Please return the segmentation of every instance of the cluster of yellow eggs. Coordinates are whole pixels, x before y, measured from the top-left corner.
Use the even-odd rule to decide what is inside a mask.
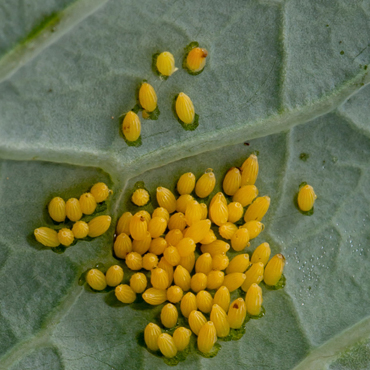
[[[232,329],[240,329],[248,315],[257,316],[261,314],[262,300],[262,290],[259,285],[262,280],[269,286],[276,286],[280,281],[286,260],[281,253],[270,258],[271,250],[268,243],[263,243],[257,247],[250,259],[248,253],[240,253],[230,260],[226,253],[230,248],[239,252],[250,246],[250,239],[257,237],[264,227],[261,221],[270,206],[269,196],[258,197],[258,190],[255,184],[259,170],[257,157],[251,154],[240,168],[233,167],[227,173],[223,181],[223,191],[213,196],[208,205],[204,202],[215,188],[216,178],[212,169],[208,169],[197,181],[193,173],[183,173],[177,184],[178,199],[168,188],[158,187],[155,195],[159,206],[150,214],[144,210],[135,213],[125,212],[118,221],[116,228],[116,237],[113,248],[116,258],[125,259],[126,267],[136,272],[131,276],[129,284],[122,284],[124,270],[118,265],[110,267],[105,275],[97,269],[90,270],[85,279],[94,290],[104,290],[107,285],[114,286],[117,299],[124,303],[133,303],[139,293],[149,305],[159,305],[169,301],[161,310],[161,323],[166,330],[176,327],[180,312],[187,319],[189,328],[179,327],[171,334],[163,332],[157,324],[149,323],[145,329],[144,336],[147,347],[153,351],[160,350],[165,357],[171,358],[188,346],[192,333],[196,334],[198,348],[203,354],[211,351],[218,337],[227,337]],[[131,199],[138,205],[146,204],[149,198],[146,189],[138,189]],[[231,301],[230,294],[240,288],[247,293],[244,297]],[[150,271],[150,280],[143,274],[142,269]],[[218,233],[222,238],[218,239],[212,227],[218,227]],[[224,193],[233,199],[229,204]],[[200,255],[195,251],[200,244]]]
[[[157,104],[158,100],[157,95],[153,87],[145,81],[140,86],[138,97],[139,103],[142,110],[142,117],[145,119],[153,119],[154,112],[158,110]],[[194,106],[190,97],[181,91],[176,98],[175,108],[177,116],[184,125],[190,125],[194,123],[196,116]],[[128,142],[134,142],[138,140],[141,134],[141,124],[140,119],[136,112],[132,110],[124,115],[122,126],[122,131],[125,137]],[[208,53],[206,49],[198,47],[194,46],[186,55],[184,67],[189,71],[195,74],[203,70]],[[156,58],[155,67],[160,75],[167,78],[173,74],[178,68],[175,67],[175,60],[173,56],[170,52],[166,51],[159,54]]]
[[[82,239],[88,236],[94,238],[103,234],[109,229],[111,222],[111,217],[107,215],[98,216],[87,222],[80,220],[85,215],[90,215],[94,213],[97,207],[97,204],[106,201],[111,191],[106,184],[101,182],[93,185],[89,192],[82,194],[79,199],[75,198],[69,198],[66,203],[61,197],[55,197],[48,203],[48,213],[52,220],[59,223],[64,223],[66,218],[75,223],[71,229],[65,227],[57,231],[48,227],[40,227],[34,230],[35,239],[45,246],[52,247],[57,247],[61,244],[67,248],[73,243],[75,239]]]

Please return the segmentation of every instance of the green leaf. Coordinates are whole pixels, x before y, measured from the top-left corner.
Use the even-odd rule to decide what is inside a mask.
[[[370,331],[368,270],[370,157],[369,86],[358,92],[368,82],[370,7],[366,1],[243,0],[231,2],[159,1],[60,1],[44,0],[38,3],[26,2],[0,4],[0,37],[1,41],[0,58],[0,269],[0,369],[123,369],[168,368],[162,359],[148,352],[142,345],[141,334],[148,322],[157,320],[161,307],[147,307],[141,304],[125,305],[115,302],[111,293],[95,293],[78,283],[83,272],[99,263],[105,268],[118,261],[112,255],[114,225],[123,211],[137,209],[130,201],[131,190],[137,181],[144,181],[155,207],[155,188],[160,185],[173,189],[181,173],[191,171],[198,177],[208,167],[214,168],[219,187],[228,168],[240,165],[252,151],[259,151],[260,174],[257,183],[260,193],[271,196],[271,207],[264,220],[266,228],[248,249],[252,252],[262,241],[270,242],[273,253],[282,252],[287,259],[285,288],[277,291],[263,289],[265,317],[247,322],[245,335],[238,341],[221,342],[221,348],[214,360],[201,357],[193,347],[181,367],[192,369],[200,368],[307,369],[359,369],[367,366]],[[105,181],[114,192],[104,212],[112,215],[113,224],[106,234],[91,241],[82,240],[59,254],[36,243],[32,234],[35,227],[53,225],[45,208],[52,196],[77,197],[97,181]],[[142,120],[141,147],[128,146],[120,134],[120,115],[136,106],[135,90],[144,78],[157,90],[160,115],[157,121]],[[185,131],[172,113],[173,97],[182,91],[189,95],[199,116],[199,126],[193,131]],[[199,76],[192,76],[181,68],[184,47],[194,40],[210,52],[206,67]],[[152,73],[152,55],[165,49],[174,54],[179,71],[165,81]],[[300,184],[305,181],[313,186],[318,197],[313,215],[307,218],[296,209],[294,199]],[[119,260],[125,271],[125,283],[131,274]]]

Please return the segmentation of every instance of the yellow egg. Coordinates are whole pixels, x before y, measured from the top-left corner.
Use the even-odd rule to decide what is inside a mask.
[[[228,322],[231,328],[235,329],[239,329],[242,325],[246,317],[247,310],[246,305],[243,299],[242,298],[238,298],[231,303],[228,314]]]
[[[189,344],[191,335],[191,331],[188,329],[184,327],[179,327],[174,331],[173,335],[173,339],[178,351],[183,351]]]
[[[106,232],[109,228],[111,223],[111,217],[106,215],[101,215],[103,216],[98,216],[92,219],[88,224],[89,229],[88,236],[94,238],[100,236]]]
[[[146,82],[143,82],[141,86],[139,92],[139,100],[141,107],[147,111],[147,112],[151,112],[155,110],[157,106],[157,97],[156,93],[154,89],[151,85]]]
[[[177,249],[181,257],[185,257],[195,252],[196,244],[191,238],[186,237],[181,240],[180,240],[176,246]]]
[[[230,196],[234,195],[240,187],[241,185],[241,174],[239,169],[235,167],[234,167],[230,169],[229,170],[226,175],[223,182],[223,189],[225,193],[226,194]]]
[[[158,346],[161,352],[164,356],[168,358],[172,358],[176,356],[177,352],[177,348],[173,339],[170,335],[166,333],[162,333],[158,338]]]
[[[208,56],[208,52],[206,49],[197,47],[191,50],[188,54],[186,60],[186,65],[189,70],[194,73],[202,71],[206,63],[206,57]]]
[[[96,201],[94,197],[91,193],[84,193],[79,197],[80,206],[82,213],[87,214],[85,215],[90,215],[95,212],[97,205]]]
[[[249,232],[247,228],[239,228],[233,235],[231,239],[231,244],[232,248],[236,251],[242,251],[244,248],[249,247],[250,243],[249,244],[250,237]]]
[[[147,270],[149,271],[157,267],[158,263],[158,256],[152,253],[147,253],[143,256],[142,263],[142,267]]]
[[[174,285],[170,287],[169,287],[167,291],[167,300],[171,302],[172,303],[176,303],[180,302],[183,296],[183,290],[178,286]]]
[[[133,240],[132,245],[132,251],[136,252],[142,255],[143,255],[149,250],[152,240],[151,235],[148,230],[145,235],[144,239],[140,240]]]
[[[256,181],[258,174],[259,168],[257,155],[251,154],[245,161],[242,165],[241,167],[242,175],[241,180],[241,184],[242,186],[247,185],[254,185]]]
[[[107,270],[106,275],[106,282],[108,286],[110,286],[114,287],[118,285],[122,282],[124,276],[124,272],[122,268],[118,265],[113,265]]]
[[[228,336],[230,331],[230,327],[228,322],[226,313],[218,304],[214,304],[210,315],[210,319],[214,324],[216,331],[218,337],[224,337]]]
[[[86,281],[92,289],[100,291],[105,289],[107,285],[105,276],[100,270],[96,269],[90,269],[87,274],[86,277]]]
[[[130,233],[130,223],[132,216],[133,215],[129,212],[124,212],[118,221],[116,228],[116,231],[117,235],[124,233],[128,235],[129,237]]]
[[[307,212],[311,210],[313,208],[315,200],[317,199],[317,197],[312,186],[308,185],[305,185],[300,188],[297,199],[300,210]]]
[[[177,183],[177,190],[180,195],[190,194],[194,189],[196,179],[193,173],[189,172],[188,173],[184,173],[180,178]]]
[[[275,286],[279,281],[282,275],[285,264],[285,257],[281,254],[277,254],[268,262],[265,268],[264,275],[264,281],[267,285],[271,286]]]
[[[212,321],[208,321],[207,323],[203,325],[199,332],[197,342],[198,350],[204,353],[209,353],[212,349],[217,340],[217,338],[216,329],[214,324]]]
[[[71,245],[73,243],[74,239],[74,235],[71,229],[63,228],[58,232],[58,237],[60,244],[67,247]]]
[[[159,305],[166,301],[167,296],[166,291],[167,290],[162,290],[154,288],[148,288],[142,295],[143,298],[148,304],[153,305]]]
[[[196,195],[200,198],[206,198],[214,189],[216,182],[216,178],[211,168],[210,168],[205,171],[205,172],[198,180],[196,183],[195,190]]]
[[[213,299],[214,304],[215,304],[219,305],[227,314],[229,308],[230,302],[230,293],[226,286],[221,286],[216,292]]]
[[[65,205],[65,212],[68,219],[74,222],[79,221],[82,216],[82,211],[80,205],[79,200],[75,198],[72,198],[68,199]]]
[[[195,310],[193,310],[190,314],[188,319],[189,325],[193,333],[198,336],[200,330],[205,323],[206,325],[207,320],[203,314],[199,311]]]
[[[173,266],[177,266],[180,263],[181,257],[177,248],[173,246],[168,246],[164,251],[163,255],[166,260],[169,264]]]
[[[232,203],[228,204],[228,222],[235,223],[240,220],[243,215],[244,210],[242,205],[238,202],[230,202]]]
[[[183,232],[187,225],[186,221],[185,216],[183,213],[179,212],[174,214],[170,217],[170,218],[168,222],[168,228],[169,230],[178,229]]]
[[[209,292],[205,290],[202,290],[198,292],[196,296],[196,300],[197,306],[200,311],[204,313],[210,313],[212,308],[213,302],[214,304],[212,296]]]
[[[167,242],[164,238],[160,237],[152,240],[150,245],[149,252],[157,255],[161,255],[167,247],[168,246]]]
[[[197,307],[196,298],[194,294],[190,292],[188,292],[188,293],[184,295],[181,301],[180,305],[181,311],[184,317],[188,318],[190,314],[193,310],[197,310]]]
[[[185,124],[189,124],[193,123],[195,117],[195,113],[194,106],[189,96],[182,92],[177,96],[175,107],[178,118]]]
[[[244,273],[250,265],[249,256],[248,254],[239,254],[232,259],[226,269],[226,273],[229,274],[238,272],[240,273]]]
[[[165,231],[167,227],[167,222],[165,218],[161,217],[153,217],[150,221],[148,225],[148,230],[152,238],[156,238],[161,236]]]
[[[212,257],[210,253],[204,253],[200,255],[196,261],[195,268],[196,272],[199,273],[203,273],[207,275],[212,269],[213,264],[212,261]]]
[[[161,321],[163,325],[167,328],[171,328],[175,326],[177,324],[178,316],[178,312],[176,308],[173,304],[169,303],[164,306],[161,311]]]
[[[244,282],[241,287],[243,291],[247,292],[251,285],[254,284],[258,284],[263,280],[264,272],[264,266],[262,262],[257,262],[259,263],[254,263],[245,273],[246,278]]]
[[[136,273],[132,275],[130,279],[130,286],[132,290],[136,293],[140,293],[144,292],[147,286],[147,280],[146,276],[142,273]]]
[[[115,295],[116,297],[120,302],[128,304],[133,303],[136,299],[136,294],[129,285],[125,284],[119,284],[115,289]]]
[[[236,272],[235,273],[231,273],[226,275],[223,282],[223,285],[226,286],[230,293],[231,292],[232,292],[242,286],[242,285],[246,279],[246,277],[244,273]]]
[[[135,214],[131,219],[130,222],[130,231],[131,237],[135,240],[142,240],[146,238],[147,236],[147,222],[145,218],[146,217],[140,216]]]
[[[267,212],[270,205],[270,199],[267,195],[263,197],[259,197],[255,199],[253,203],[249,206],[244,215],[244,221],[246,222],[254,220],[257,221],[261,221],[264,216]]]
[[[50,202],[48,206],[48,211],[50,216],[54,221],[59,222],[64,222],[66,215],[66,206],[65,202],[62,198],[58,197],[54,197]]]
[[[159,348],[157,343],[158,341],[158,337],[160,336],[162,332],[159,326],[153,323],[149,323],[146,327],[144,331],[144,339],[147,346],[151,351],[157,351]]]
[[[265,265],[266,265],[269,259],[271,253],[271,249],[268,242],[264,242],[257,247],[253,253],[251,259],[251,263],[255,263],[262,262],[264,266]]]
[[[183,267],[179,265],[180,266],[177,266],[174,272],[174,281],[176,285],[180,287],[183,291],[187,291],[190,289],[191,285],[191,279],[189,271],[187,270]]]
[[[125,116],[122,123],[122,130],[125,137],[127,141],[133,142],[139,139],[141,132],[141,125],[140,120],[136,113],[135,114],[132,110],[125,115]]]
[[[169,213],[170,214],[176,211],[176,199],[174,195],[169,189],[162,187],[158,187],[156,191],[156,196],[159,206],[165,208]]]
[[[233,198],[233,202],[238,202],[244,207],[245,207],[253,202],[252,201],[258,196],[258,189],[253,185],[246,185],[242,187],[234,194]]]
[[[164,290],[168,288],[169,282],[168,275],[166,271],[158,267],[152,270],[151,271],[151,283],[154,288]]]
[[[247,311],[250,315],[255,316],[259,315],[261,311],[262,302],[263,302],[262,294],[262,290],[258,285],[254,283],[249,288],[247,292],[245,300]]]
[[[105,183],[100,182],[95,184],[94,184],[90,191],[91,193],[94,197],[97,203],[100,203],[106,200],[111,192],[112,192]]]
[[[131,252],[126,255],[125,261],[128,268],[135,271],[140,270],[143,266],[142,257],[139,253],[135,252]]]
[[[171,53],[166,51],[159,54],[157,58],[156,65],[157,69],[162,75],[167,76],[171,76],[177,69],[175,66],[175,60],[172,54]]]
[[[191,278],[191,287],[192,291],[196,293],[202,290],[206,289],[207,285],[207,275],[203,273],[195,273]]]
[[[213,270],[225,270],[229,264],[229,258],[224,254],[217,254],[212,257],[212,266]]]
[[[114,252],[117,258],[119,258],[124,259],[128,253],[132,252],[132,242],[128,235],[124,233],[118,235],[114,243]]]
[[[58,233],[54,230],[47,227],[41,227],[34,230],[34,233],[36,240],[45,246],[50,247],[56,247],[60,245],[60,242],[58,238]]]
[[[136,189],[132,195],[131,199],[134,204],[138,206],[142,206],[146,205],[149,201],[150,197],[149,193],[144,189]]]
[[[207,276],[207,289],[211,290],[216,289],[217,289],[223,285],[224,277],[224,273],[221,271],[214,270],[214,271],[209,272]]]
[[[226,222],[219,227],[219,233],[221,237],[227,240],[231,240],[232,237],[238,229],[238,227],[234,224],[230,222]]]
[[[89,230],[89,227],[87,223],[83,221],[78,221],[76,222],[75,222],[72,228],[72,230],[73,234],[76,239],[81,239],[85,238],[88,234]]]

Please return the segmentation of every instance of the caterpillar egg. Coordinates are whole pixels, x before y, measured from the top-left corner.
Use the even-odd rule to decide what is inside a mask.
[[[193,173],[189,172],[188,173],[184,173],[180,178],[177,183],[177,190],[180,195],[189,194],[194,190],[195,184],[196,179]]]
[[[106,215],[104,215],[93,218],[88,224],[89,229],[88,236],[94,238],[99,236],[103,234],[109,229],[111,222],[111,217]]]
[[[50,216],[54,221],[59,222],[64,222],[66,215],[66,206],[65,202],[62,198],[58,197],[54,197],[50,202],[48,206],[48,211]]]
[[[140,136],[141,132],[141,125],[140,120],[136,113],[135,114],[132,110],[125,115],[125,116],[122,123],[122,130],[125,137],[127,141],[133,142],[137,140]]]
[[[199,72],[205,67],[206,61],[206,57],[208,56],[208,52],[206,49],[197,47],[191,50],[188,54],[186,60],[186,65],[188,69],[192,72]]]
[[[193,123],[195,117],[195,113],[194,106],[190,98],[185,94],[181,92],[177,97],[175,107],[178,118],[185,124],[189,124]]]
[[[297,200],[299,208],[301,210],[305,212],[309,211],[313,208],[315,200],[317,199],[317,197],[312,186],[308,185],[304,185],[306,186],[301,187],[299,191]]]
[[[90,191],[90,192],[94,197],[97,203],[100,203],[105,201],[108,197],[111,192],[112,192],[105,183],[100,182],[95,184],[94,184]]]
[[[146,205],[149,201],[150,197],[148,192],[144,189],[136,189],[132,195],[131,199],[134,204],[138,206],[142,206]]]
[[[89,227],[87,223],[83,221],[78,221],[76,222],[75,222],[72,228],[72,230],[73,234],[76,239],[81,239],[85,238],[88,234],[89,230]]]
[[[60,245],[60,242],[58,238],[58,234],[55,230],[45,227],[41,227],[34,230],[34,233],[36,240],[45,246],[50,247],[56,247]]]
[[[79,200],[75,198],[71,198],[69,199],[68,199],[65,205],[65,212],[68,219],[74,222],[79,221],[82,216],[82,212]]]
[[[139,92],[139,100],[141,107],[147,111],[147,112],[151,112],[155,110],[157,106],[157,96],[155,91],[153,87],[149,84],[145,82],[141,85]]]
[[[143,256],[142,263],[142,267],[147,270],[150,271],[156,267],[157,267],[158,263],[158,256],[152,253],[147,253]]]
[[[58,237],[60,244],[67,247],[71,245],[73,243],[74,239],[74,235],[71,229],[63,228],[58,232]]]
[[[96,201],[94,197],[91,193],[85,193],[81,195],[79,199],[81,211],[86,215],[90,215],[95,212],[97,205]]]
[[[157,69],[162,75],[167,76],[171,76],[177,69],[175,66],[175,60],[173,56],[170,52],[165,51],[165,52],[160,53],[157,58],[156,65]]]

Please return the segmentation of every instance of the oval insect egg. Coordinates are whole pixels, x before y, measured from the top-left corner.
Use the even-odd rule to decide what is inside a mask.
[[[178,118],[185,124],[189,124],[193,123],[195,116],[195,111],[194,106],[190,98],[186,94],[181,92],[177,97],[175,107]]]
[[[188,69],[192,72],[200,72],[204,67],[206,63],[206,57],[208,56],[208,52],[206,49],[197,47],[191,50],[188,54],[186,60],[186,65]]]
[[[157,96],[154,89],[151,85],[146,82],[144,82],[141,86],[139,92],[139,100],[141,107],[147,111],[145,112],[152,112],[156,109],[157,105]]]
[[[146,205],[149,201],[150,197],[148,192],[144,189],[136,189],[132,195],[131,199],[134,204],[138,206],[142,206]]]
[[[125,116],[122,123],[122,130],[125,137],[127,141],[133,142],[137,140],[140,136],[141,132],[141,125],[140,120],[136,113],[135,114],[132,110],[125,115]]]
[[[177,69],[175,66],[175,60],[173,56],[170,52],[165,51],[165,52],[160,53],[157,58],[156,65],[158,72],[164,76],[171,76]]]

